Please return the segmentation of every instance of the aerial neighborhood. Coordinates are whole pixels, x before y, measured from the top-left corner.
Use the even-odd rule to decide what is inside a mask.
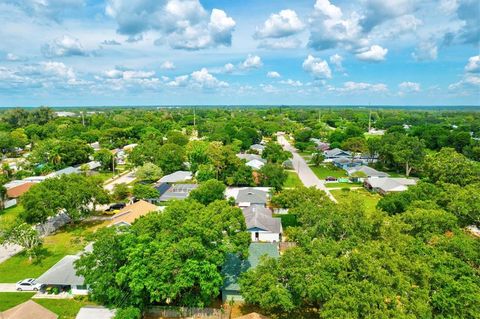
[[[132,318],[364,318],[368,317],[477,318],[480,310],[480,199],[480,117],[478,112],[430,112],[274,108],[224,109],[163,108],[94,110],[73,109],[65,112],[45,107],[28,110],[12,109],[1,112],[0,148],[2,152],[0,230],[0,318]]]

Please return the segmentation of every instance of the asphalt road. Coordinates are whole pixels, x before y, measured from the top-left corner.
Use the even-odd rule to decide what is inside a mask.
[[[330,199],[336,203],[338,202],[331,193],[328,188],[325,187],[325,181],[319,179],[308,165],[304,158],[298,154],[297,150],[287,140],[284,135],[278,135],[277,139],[280,145],[286,150],[292,153],[293,155],[292,163],[294,168],[303,184],[307,187],[315,186],[317,188],[325,192]]]

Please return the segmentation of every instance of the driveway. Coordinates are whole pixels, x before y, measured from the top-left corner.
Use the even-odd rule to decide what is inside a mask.
[[[3,245],[0,245],[0,263],[1,263],[8,259],[12,256],[22,251],[22,247],[18,245],[12,244],[7,244]]]
[[[135,179],[135,172],[133,171],[131,171],[127,173],[116,178],[108,183],[104,185],[104,189],[108,191],[112,191],[115,185],[123,183],[128,184],[132,183]]]
[[[17,292],[16,288],[16,284],[14,283],[0,283],[0,292]]]
[[[294,168],[303,184],[307,187],[315,186],[317,188],[325,192],[330,199],[336,203],[338,202],[330,192],[328,188],[325,187],[325,181],[319,179],[311,169],[308,165],[304,158],[299,155],[294,147],[287,140],[284,135],[278,135],[277,139],[280,145],[286,150],[293,154],[292,163]]]

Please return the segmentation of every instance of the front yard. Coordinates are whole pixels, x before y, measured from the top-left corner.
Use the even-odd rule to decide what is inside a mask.
[[[362,185],[362,183],[347,183],[339,182],[341,183],[335,182],[324,183],[327,188],[344,188],[361,187]]]
[[[343,190],[332,190],[331,193],[340,203],[346,201],[354,200],[362,202],[365,206],[365,207],[368,212],[372,212],[376,210],[376,206],[378,202],[381,198],[381,195],[374,193],[372,193],[364,189],[356,189],[354,190],[345,191]]]
[[[300,186],[303,186],[303,184],[295,171],[287,171],[288,176],[286,182],[285,180],[284,187],[287,188],[292,188]]]
[[[13,307],[30,299],[35,293],[21,292],[0,292],[0,312],[2,312]]]
[[[318,178],[323,180],[330,176],[338,178],[341,177],[345,177],[347,176],[346,172],[342,169],[336,167],[331,164],[324,164],[317,167],[315,166],[310,166],[310,167],[314,173],[315,173]]]
[[[67,254],[75,254],[82,250],[86,244],[85,237],[92,233],[92,231],[101,225],[98,223],[82,223],[80,224],[70,225],[64,228],[60,231],[52,235],[45,237],[40,253],[40,257],[32,262],[30,262],[26,253],[22,252],[12,257],[0,264],[0,283],[13,283],[26,278],[36,278],[42,274]]]
[[[17,205],[0,211],[0,225],[3,227],[10,225],[15,222],[15,221],[18,217],[23,211],[23,207],[21,205]]]

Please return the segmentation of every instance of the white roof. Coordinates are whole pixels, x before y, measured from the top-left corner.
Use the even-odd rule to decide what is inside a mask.
[[[265,164],[265,163],[259,160],[255,159],[254,159],[247,162],[246,165],[254,169],[261,169]]]
[[[398,178],[372,178],[366,180],[371,187],[380,189],[386,192],[392,192],[403,191],[407,190],[407,186],[416,184],[416,179]]]
[[[178,171],[171,174],[163,176],[158,182],[159,183],[173,183],[180,182],[193,179],[192,178],[192,173],[189,171]]]
[[[29,182],[30,181],[24,180],[14,180],[2,185],[7,189],[9,189],[18,186],[22,185]]]
[[[361,166],[349,168],[347,169],[346,170],[349,176],[357,172],[363,172],[368,177],[387,177],[390,175],[389,174],[376,170],[375,169],[368,166],[362,165]]]
[[[75,319],[110,319],[114,318],[115,314],[115,310],[111,310],[107,308],[103,307],[87,306],[81,308],[77,315]]]

